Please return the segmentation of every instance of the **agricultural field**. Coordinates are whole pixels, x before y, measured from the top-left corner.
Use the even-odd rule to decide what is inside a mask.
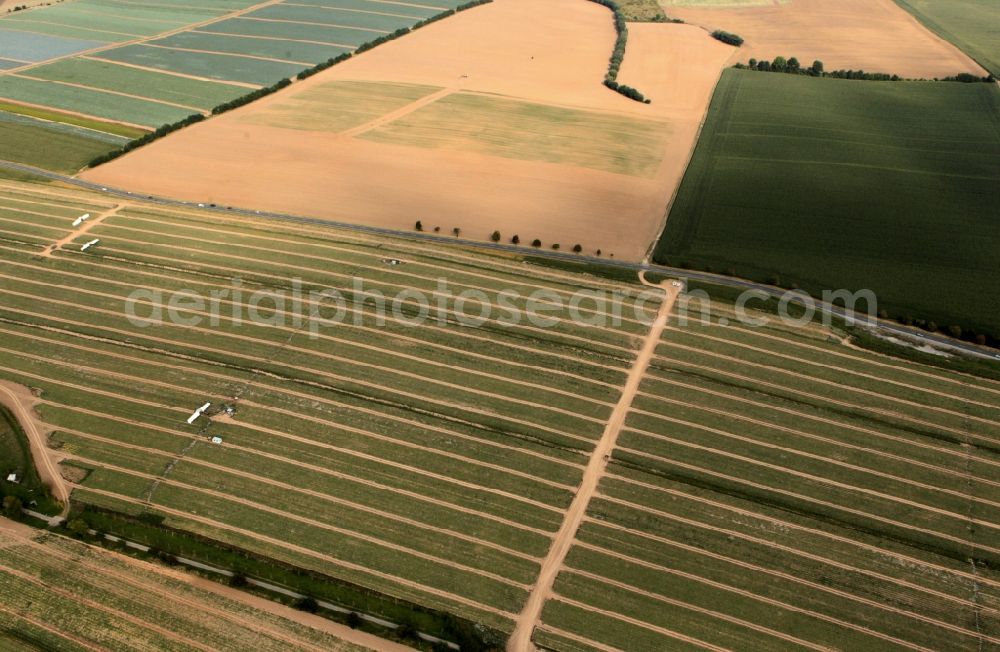
[[[1000,316],[987,298],[1000,292],[995,253],[1000,247],[1000,229],[995,218],[1000,206],[995,188],[1000,179],[1000,93],[994,84],[862,82],[732,70],[724,74],[700,142],[656,252],[657,262],[684,264],[817,292],[823,289],[874,290],[881,308],[893,317],[933,320],[942,327],[957,325],[969,332],[1000,336]]]
[[[641,260],[664,225],[664,209],[679,183],[720,72],[734,51],[693,26],[649,23],[630,28],[630,52],[620,72],[620,81],[641,88],[654,100],[648,105],[629,100],[601,85],[616,38],[612,13],[599,4],[577,0],[503,0],[467,11],[358,56],[262,100],[189,128],[82,175],[101,185],[126,185],[142,193],[410,230],[417,220],[450,233],[455,227],[470,238],[487,238],[498,229],[506,242],[516,234],[526,244],[538,238],[545,247],[580,248],[587,253],[630,260]],[[256,30],[300,29],[300,23],[255,21],[241,18],[226,25]],[[608,228],[609,218],[622,215],[630,216],[629,229]],[[280,164],[258,165],[280,151]]]
[[[929,31],[892,0],[793,0],[786,2],[731,0],[667,0],[662,3],[670,16],[713,31],[719,29],[740,35],[746,41],[739,51],[739,61],[745,63],[751,58],[771,60],[777,57],[797,57],[806,67],[816,60],[823,61],[827,70],[860,70],[897,74],[905,78],[928,79],[948,77],[963,73],[986,74],[982,67],[957,48]]]
[[[291,609],[269,605],[261,608],[248,599],[231,595],[198,579],[178,577],[176,573],[150,563],[137,561],[61,537],[36,532],[7,523],[0,527],[0,647],[7,649],[77,650],[84,649],[165,649],[177,650],[236,649],[282,650],[295,649],[338,652],[359,652],[371,648],[343,640],[321,625],[299,622],[305,619]],[[361,639],[345,627],[345,635]]]
[[[4,183],[0,207],[0,378],[39,390],[38,410],[63,458],[75,502],[164,516],[166,524],[382,593],[455,614],[509,632],[612,409],[646,327],[639,318],[656,311],[660,294],[639,298],[641,288],[528,267],[515,261],[359,236],[325,228],[274,224],[216,214],[189,214],[81,192]],[[143,323],[154,307],[132,294],[178,291],[223,292],[216,324],[202,308],[182,308],[181,322]],[[523,296],[544,290],[537,309],[524,298],[513,300],[515,308],[554,318],[549,326],[502,323],[507,309],[482,303],[505,289]],[[616,293],[605,306],[586,301],[579,307],[588,323],[570,322],[566,299],[583,288]],[[232,418],[218,411],[188,426],[184,419],[203,402],[236,408]],[[420,315],[418,289],[434,297],[431,322],[417,327],[404,321]],[[379,292],[403,312],[378,328]],[[95,217],[86,234],[75,234],[69,223],[85,211]],[[273,294],[299,285],[303,294],[299,308]],[[600,319],[617,305],[624,315],[622,325],[603,325]],[[340,291],[345,304],[308,295],[311,290]],[[485,309],[486,321],[477,327],[462,326],[461,314],[478,315]],[[100,238],[95,252],[80,252],[81,242]]]
[[[692,302],[687,321],[669,324],[631,407],[611,460],[545,608],[534,640],[553,650],[594,650],[627,642],[633,650],[691,649],[987,649],[1000,645],[1000,576],[997,571],[1000,518],[1000,384],[845,348],[836,334],[818,326],[793,328],[779,323],[774,315],[750,314],[772,320],[765,328],[740,325],[731,304]]]
[[[990,0],[896,0],[898,4],[911,13],[934,32],[954,44],[978,62],[995,76],[1000,76],[1000,40],[996,37],[1000,26],[1000,5]]]
[[[406,28],[462,4],[451,0],[418,6],[367,0],[309,5],[275,2],[261,8],[250,0],[227,0],[198,6],[164,4],[152,1],[79,0],[0,15],[0,99],[73,112],[151,130],[197,113],[207,114],[214,107],[284,79],[402,28]]]

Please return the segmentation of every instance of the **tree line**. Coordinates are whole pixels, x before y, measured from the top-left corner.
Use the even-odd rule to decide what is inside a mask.
[[[724,43],[738,47],[742,46],[744,42],[743,38],[736,34],[727,32],[722,30],[716,30],[711,33],[712,37]]]
[[[826,71],[822,61],[816,60],[808,67],[803,67],[796,57],[787,58],[779,56],[773,60],[758,60],[752,57],[747,64],[737,63],[734,68],[768,72],[857,80],[880,81],[929,81],[925,79],[914,80],[906,78],[899,75],[879,72],[867,72],[863,70],[843,69],[831,71]],[[994,76],[981,77],[968,73],[963,73],[955,76],[943,78],[936,78],[932,81],[940,81],[970,83],[994,83]]]
[[[202,114],[193,114],[177,122],[159,127],[154,131],[127,143],[120,148],[97,156],[88,163],[86,167],[93,168],[115,159],[192,124],[205,120],[206,116]],[[361,45],[355,50],[354,54],[361,53],[410,33],[414,30],[451,16],[459,12],[493,2],[493,0],[472,0],[453,9],[449,9],[417,23],[412,28],[402,28]],[[284,78],[270,86],[258,89],[217,106],[211,110],[211,115],[218,115],[235,109],[277,92],[287,87],[293,82],[289,78]],[[346,52],[336,57],[329,59],[298,73],[295,78],[302,80],[349,59],[354,55],[350,52]]]
[[[590,0],[608,8],[613,12],[617,37],[615,46],[609,62],[609,67],[604,82],[605,86],[633,100],[648,104],[652,101],[645,97],[641,92],[634,88],[617,82],[617,77],[626,52],[628,37],[628,30],[625,16],[617,2],[613,0]]]

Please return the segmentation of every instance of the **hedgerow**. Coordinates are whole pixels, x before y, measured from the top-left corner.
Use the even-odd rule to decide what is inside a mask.
[[[628,37],[627,23],[623,12],[615,0],[590,0],[608,8],[613,12],[617,37],[615,46],[609,62],[609,67],[604,82],[605,86],[633,100],[648,104],[652,101],[645,97],[641,92],[634,88],[617,82],[617,77],[626,52]]]

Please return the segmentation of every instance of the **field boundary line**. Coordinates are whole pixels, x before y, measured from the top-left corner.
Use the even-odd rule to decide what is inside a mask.
[[[577,643],[583,644],[589,648],[593,648],[599,650],[599,652],[623,652],[621,648],[613,647],[585,637],[578,634],[574,634],[547,624],[541,621],[536,629],[544,631],[559,637],[565,638]]]
[[[199,249],[185,248],[181,245],[168,244],[160,240],[149,242],[112,235],[105,238],[111,241],[132,245],[154,246],[171,250],[182,250],[188,253],[194,252],[200,255],[209,255],[209,252]],[[279,262],[272,262],[272,267],[279,267],[334,278],[339,278],[349,281],[354,280],[355,276],[316,268]],[[373,284],[385,287],[411,289],[436,297],[449,297],[436,290],[425,290],[413,285],[395,284],[383,281],[368,281]],[[585,323],[581,324],[565,318],[551,316],[560,323],[571,323],[575,326],[583,326],[608,333],[621,334],[621,329]],[[246,273],[257,277],[284,278],[267,273],[201,263],[205,269],[218,269]],[[257,260],[244,256],[213,252],[213,256],[246,262],[257,262]],[[120,249],[112,246],[102,248],[125,256],[137,254],[129,249]],[[274,249],[249,245],[236,245],[236,246],[258,251],[274,253]],[[580,341],[592,341],[584,337],[558,331],[558,335]],[[612,343],[598,342],[603,346],[613,349],[627,351],[631,354],[633,351]],[[180,236],[166,236],[174,239],[204,242],[203,239]],[[518,326],[525,330],[547,332],[548,330],[522,324]],[[140,255],[150,258],[171,261],[167,257],[144,253]],[[162,238],[165,234],[141,230],[142,233]],[[319,257],[306,254],[295,254],[303,258],[323,260]],[[479,305],[489,305],[470,298],[465,303]],[[412,305],[414,301],[400,301],[401,304]],[[636,337],[638,333],[627,333],[627,337]],[[373,266],[362,266],[367,269],[380,269]],[[112,224],[109,228],[119,228]],[[640,321],[635,323],[642,325]]]
[[[227,493],[197,486],[156,474],[143,472],[87,457],[74,455],[74,459],[113,472],[144,479],[209,496],[216,499],[245,506],[257,511],[307,525],[316,529],[334,533],[416,558],[432,564],[449,567],[471,575],[476,575],[515,588],[528,589],[527,585],[491,572],[466,565],[452,559],[446,559],[426,553],[367,534],[343,528],[262,503],[247,499]],[[161,504],[150,498],[142,501],[154,507]]]
[[[334,7],[323,5],[316,5],[302,4],[295,2],[284,2],[281,4],[285,6],[306,7],[317,8],[334,11],[342,11],[383,16],[388,16],[411,19],[419,21],[425,17],[390,13],[343,7]]]
[[[119,61],[86,55],[78,58],[94,62],[111,64],[144,71],[163,74],[180,78],[209,82],[222,85],[230,85],[244,88],[257,89],[263,88],[262,85],[245,82],[230,80],[221,80],[173,71],[164,70],[127,62]]]
[[[392,338],[440,349],[444,349],[458,354],[543,372],[552,373],[597,386],[617,390],[618,386],[611,383],[590,378],[562,370],[548,368],[499,358],[463,349],[393,333]],[[551,352],[531,347],[522,347],[523,350],[564,360],[624,374],[622,369],[555,352]],[[76,260],[71,260],[67,262],[100,268],[121,271],[120,267],[93,262],[93,258],[78,256]],[[142,269],[129,269],[130,273],[170,280],[179,278]],[[320,339],[353,345],[355,341],[343,339],[320,333]],[[183,279],[185,283],[203,285],[216,288],[225,287],[217,283],[213,283]],[[2,264],[20,267],[33,268],[23,263],[4,260]],[[461,332],[459,336],[480,341],[490,341],[484,338]],[[374,314],[367,313],[362,309],[356,309],[348,307],[348,311],[364,316]],[[0,250],[26,253],[19,249],[0,245]],[[96,280],[114,284],[123,283],[98,277]],[[345,326],[364,330],[364,325],[357,326],[349,323]],[[152,269],[165,270],[161,267],[146,265]],[[442,332],[451,333],[460,333],[453,329]],[[268,289],[265,285],[253,283],[264,289]],[[210,280],[215,277],[204,276]],[[188,271],[189,275],[197,275]]]
[[[688,330],[672,329],[677,332],[700,339],[705,339],[741,349],[757,352],[791,361],[877,381],[953,400],[957,402],[975,405],[994,410],[1000,411],[1000,405],[987,403],[946,393],[941,391],[867,373],[856,370],[827,363],[814,361],[780,352],[775,350],[761,348],[746,343],[714,337],[709,335]],[[821,352],[825,350],[818,347],[809,347]],[[856,358],[862,363],[867,362],[861,358]],[[769,368],[778,369],[778,367],[765,366]],[[785,370],[791,373],[797,373],[792,370]]]
[[[691,645],[715,652],[730,652],[727,648],[721,647],[681,633],[633,618],[629,616],[608,610],[599,608],[554,593],[552,599],[585,611],[595,612],[606,617],[651,631],[671,639],[682,641]]]
[[[803,480],[810,480],[849,492],[853,491],[889,502],[895,502],[916,509],[935,513],[947,517],[969,522],[989,528],[1000,529],[1000,523],[993,523],[977,519],[971,519],[961,514],[900,497],[894,496],[862,487],[858,487],[823,477],[765,462],[752,458],[692,443],[673,439],[662,435],[655,438],[714,455],[730,458],[754,466],[758,466],[774,471],[790,475]],[[656,461],[680,465],[690,469],[701,469],[696,465],[691,465],[650,453],[620,446],[619,451]],[[770,485],[751,482],[742,476],[713,473],[711,474],[740,483],[748,482],[756,488],[765,489]],[[813,498],[806,494],[801,494],[781,489],[771,489],[797,497]],[[834,507],[837,503],[820,502]],[[858,510],[859,515],[868,513]],[[871,515],[877,518],[884,518],[877,515]],[[924,532],[923,528],[914,528]],[[930,534],[936,531],[926,530]]]
[[[294,440],[328,450],[332,450],[349,456],[368,460],[388,467],[395,468],[450,484],[507,498],[545,511],[562,512],[560,508],[501,489],[477,484],[354,450],[337,446],[320,441],[297,436],[267,427],[241,422],[234,422],[230,425]],[[41,362],[47,362],[56,366],[67,367],[142,384],[167,388],[174,391],[191,393],[203,397],[206,393],[200,390],[183,388],[169,383],[159,382],[68,362],[54,361],[41,356],[0,347],[0,351]],[[276,411],[294,417],[305,418],[291,411],[244,401],[244,403],[270,411]],[[315,418],[309,418],[322,424],[345,429],[347,428],[333,422]],[[151,404],[155,406],[185,413],[183,408]],[[518,477],[518,471],[497,466],[497,470],[505,471]],[[468,458],[461,459],[473,465],[487,464]],[[552,482],[544,479],[533,477],[536,482],[547,484]],[[370,433],[374,438],[385,437]],[[24,373],[19,370],[14,373]],[[354,429],[347,429],[349,433]]]
[[[393,268],[378,267],[374,262],[385,256],[375,252],[360,251],[356,248],[338,246],[334,243],[300,242],[278,237],[250,234],[237,230],[212,228],[208,226],[190,226],[191,220],[185,220],[189,223],[184,225],[184,229],[237,236],[243,238],[285,243],[292,245],[312,247],[351,254],[365,258],[373,259],[373,264],[361,265],[365,269],[369,269],[392,275],[432,281],[437,278],[418,274],[409,273]],[[403,261],[409,265],[431,268],[453,273],[461,273],[469,276],[489,279],[489,275],[476,273],[426,262]],[[514,281],[510,283],[553,292],[571,298],[575,293],[568,290],[557,290],[549,286],[535,284],[527,281]],[[129,227],[116,223],[107,227],[138,232],[151,235],[160,235],[161,232]],[[163,222],[132,214],[124,215],[129,221],[145,222],[163,225]],[[606,314],[593,309],[580,306],[578,311],[596,315]],[[464,287],[475,289],[495,291],[494,288],[463,283]],[[303,254],[296,250],[295,254],[311,259],[324,260],[320,257]],[[627,305],[619,299],[613,299],[608,303],[616,303],[623,308]],[[638,320],[622,316],[623,321],[641,324]],[[538,302],[545,305],[554,305],[551,301],[539,299]],[[274,251],[274,248],[266,248],[267,251]],[[286,249],[280,253],[289,253]],[[310,239],[305,236],[299,236],[305,239]],[[184,238],[197,240],[197,238]]]
[[[34,77],[29,74],[15,74],[9,76],[20,79],[26,79],[40,82],[53,84],[114,95],[161,105],[169,106],[187,110],[205,115],[209,112],[206,109],[177,103],[165,100],[152,98],[109,89],[96,87],[78,83],[61,80]]]
[[[924,443],[916,439],[909,439],[844,422],[775,405],[751,400],[741,397],[654,375],[647,375],[647,379],[717,397],[749,405],[798,417],[871,436],[940,453],[964,458],[966,454],[959,451]],[[654,394],[640,393],[643,397],[656,401],[666,400]],[[980,458],[983,463],[1000,467],[1000,461]],[[699,410],[724,414],[712,408],[698,405]],[[761,421],[760,424],[768,427],[777,428],[782,426]],[[734,418],[745,420],[750,418],[734,414]],[[648,413],[637,408],[636,412]]]
[[[760,521],[764,521],[780,527],[804,532],[868,551],[875,554],[894,558],[909,564],[931,568],[952,575],[972,580],[974,575],[967,572],[873,545],[854,539],[778,518],[762,513],[740,508],[721,502],[636,480],[620,475],[609,476],[614,480],[699,503]],[[687,519],[638,503],[616,498],[603,492],[601,498],[634,509],[651,513],[670,520]],[[728,530],[697,521],[690,521],[701,528],[721,532],[745,539],[749,536],[733,530]],[[1000,588],[1000,581],[987,580],[992,586]],[[783,545],[773,542],[777,546]]]
[[[57,109],[50,105],[39,104],[11,98],[0,95],[0,99],[13,104],[50,111],[56,110],[67,115],[89,119],[96,121],[123,125],[141,130],[145,132],[150,132],[151,130],[149,126],[117,119],[112,119],[82,112],[69,110],[61,108]],[[14,69],[0,70],[0,77],[5,73],[11,73]]]
[[[593,439],[559,430],[549,426],[497,413],[484,407],[472,407],[458,403],[437,400],[408,391],[315,369],[277,362],[281,367],[303,371],[340,382],[351,384],[371,390],[384,392],[451,409],[456,409],[534,429],[588,444],[593,444]],[[0,289],[0,294],[11,295],[69,307],[87,312],[115,316],[119,314],[112,311],[59,300],[46,297],[39,297],[6,289]],[[265,344],[269,341],[203,328],[191,327],[164,322],[164,325],[207,333],[237,340]],[[210,347],[189,344],[152,336],[142,335],[144,339],[174,344],[182,348],[213,352]],[[258,363],[275,364],[275,361],[246,354],[228,351],[228,355]],[[324,389],[328,387],[307,379],[288,376],[285,380],[318,386]],[[590,423],[600,423],[599,418],[570,414],[566,414]],[[540,409],[547,409],[558,414],[566,411],[537,404]],[[479,394],[496,397],[500,396],[481,391]],[[273,374],[277,372],[256,369],[255,371]],[[516,403],[517,399],[506,397],[506,401]],[[418,377],[420,381],[433,382],[428,378]],[[303,350],[306,354],[314,355],[317,353],[307,350]],[[20,314],[27,314],[27,311],[16,309]],[[73,291],[78,291],[71,288],[64,288]]]
[[[663,518],[694,527],[736,538],[833,567],[843,571],[864,575],[905,589],[928,594],[970,608],[977,606],[972,601],[870,570],[856,567],[737,531],[717,527],[667,512],[661,512]],[[868,600],[803,578],[796,575],[746,561],[672,539],[587,516],[586,523],[614,530],[713,559],[784,579],[797,584],[805,584],[822,590],[842,593],[850,600]],[[654,564],[641,558],[616,552],[611,549],[578,540],[575,545],[601,553],[619,557],[627,561],[643,564]],[[880,608],[894,611],[899,610],[871,600]],[[996,608],[989,611],[1000,612]]]
[[[839,441],[824,436],[811,434],[776,424],[772,424],[741,415],[732,415],[735,419],[793,435],[799,437],[882,457],[903,463],[921,467],[937,473],[954,476],[963,480],[968,480],[968,474],[889,452]],[[667,416],[663,414],[634,408],[632,413],[708,431],[715,432],[712,427]],[[658,401],[723,416],[730,416],[723,411],[664,397],[660,397]],[[799,450],[801,449],[779,447],[761,440],[736,436],[739,439],[771,448],[777,448],[811,456],[817,455]],[[976,480],[988,485],[1000,487],[1000,482],[981,477]],[[629,431],[647,435],[648,431],[628,426]],[[853,465],[818,456],[823,459],[838,464],[847,464],[850,469]],[[856,467],[866,472],[881,473],[862,467]],[[955,451],[956,456],[961,454]],[[960,495],[967,498],[965,494]]]
[[[946,408],[913,401],[888,394],[867,390],[820,378],[796,371],[750,361],[734,356],[709,351],[665,341],[664,346],[698,354],[734,363],[738,366],[751,367],[817,383],[823,385],[835,387],[851,392],[860,393],[915,408],[922,408],[948,415],[972,420],[991,425],[995,424],[996,420],[965,414]],[[691,365],[691,363],[671,357],[657,355],[655,360]],[[756,381],[762,384],[772,387],[790,388],[767,381]],[[724,374],[741,379],[748,378],[740,375],[723,372]],[[802,395],[813,398],[818,396],[807,392],[801,392]],[[709,367],[713,371],[720,371],[714,367]],[[951,397],[958,401],[965,401],[956,397]],[[994,411],[997,407],[990,406]],[[926,423],[931,426],[931,421]]]
[[[190,30],[191,33],[247,39],[255,39],[260,40],[310,44],[343,48],[349,51],[354,50],[355,46],[351,46],[346,44],[333,42],[268,36],[262,36],[243,34],[235,34],[223,32],[218,32],[202,29]],[[287,4],[281,1],[281,5]]]
[[[516,622],[516,626],[507,643],[507,652],[527,652],[533,648],[532,640],[534,629],[541,617],[545,603],[552,596],[557,577],[564,564],[591,499],[597,491],[598,484],[605,472],[619,435],[641,383],[679,294],[679,288],[672,286],[668,287],[665,282],[663,288],[665,294],[656,319],[649,330],[630,370],[618,404],[610,416],[603,434],[595,446],[575,497],[565,513],[563,522],[541,567],[538,578]]]
[[[751,480],[726,474],[695,465],[647,454],[639,453],[641,455],[695,472],[704,474],[724,480],[741,484],[763,491],[787,496],[794,499],[849,513],[861,519],[866,519],[894,526],[906,530],[914,531],[930,536],[950,541],[963,547],[973,547],[981,549],[1000,555],[1000,548],[978,544],[973,541],[961,538],[957,536],[924,528],[883,516],[878,515],[792,491],[755,482]],[[993,527],[1000,528],[1000,524],[994,524]],[[959,516],[962,521],[967,518]]]
[[[838,357],[876,366],[895,370],[907,374],[911,374],[960,386],[964,388],[973,387],[974,389],[1000,395],[1000,389],[979,385],[974,386],[969,382],[977,379],[960,373],[941,369],[938,374],[932,374],[922,369],[923,365],[916,363],[907,363],[911,366],[902,366],[882,361],[886,358],[900,363],[905,361],[872,351],[860,349],[865,355],[858,355],[819,346],[790,338],[784,338],[771,334],[762,332],[766,329],[740,327],[736,329],[742,334],[761,338]],[[685,332],[696,337],[710,337],[688,328]],[[722,342],[737,344],[737,341],[724,338],[715,338]],[[848,345],[848,349],[857,351],[857,348],[852,349]],[[762,350],[772,352],[771,348]],[[713,327],[718,322],[712,322]],[[730,315],[735,316],[734,310]]]
[[[192,48],[159,45],[154,43],[142,43],[141,46],[159,49],[204,54],[210,54],[218,56],[223,56],[266,61],[278,63],[283,63],[299,65],[306,67],[313,65],[308,62],[304,62],[287,59],[280,59],[255,55],[225,52]],[[229,80],[219,80],[223,82]]]
[[[319,491],[312,490],[282,482],[268,477],[210,462],[194,457],[184,457],[183,462],[248,479],[281,489],[320,499],[330,503],[399,523],[418,529],[435,531],[477,546],[481,546],[516,559],[531,562],[540,562],[542,558],[507,547],[489,540],[476,537],[445,527],[412,519],[400,514],[395,514]],[[142,446],[90,433],[64,427],[57,427],[56,431],[122,448],[167,457],[175,457],[172,453],[159,449]],[[193,440],[199,438],[185,433],[143,424],[143,428],[157,431]],[[108,418],[108,415],[87,410],[73,410],[72,406],[68,406],[52,402],[42,402],[46,405],[92,414],[101,418]],[[276,455],[272,457],[300,467],[292,458],[282,458]],[[240,451],[253,451],[254,449],[239,447]]]
[[[362,124],[339,133],[338,136],[342,138],[355,138],[381,127],[392,123],[453,94],[461,91],[461,85],[455,85],[438,90],[414,101],[398,109],[382,115]]]
[[[262,18],[250,16],[239,16],[239,20],[274,23],[282,23],[323,27],[334,27],[359,31],[371,32],[378,34],[387,35],[392,32],[384,30],[346,25],[295,20]]]
[[[680,425],[686,426],[763,448],[780,451],[815,460],[824,464],[830,464],[862,473],[866,473],[888,480],[935,492],[942,492],[966,500],[970,499],[1000,509],[1000,503],[982,497],[970,497],[967,493],[925,483],[842,461],[837,459],[742,436],[719,429],[661,415],[663,420]],[[626,426],[625,430],[646,437],[684,446],[688,445],[668,436],[637,428]],[[832,482],[836,485],[840,484],[821,476],[800,472],[805,477],[811,477],[822,483]],[[728,451],[695,445],[700,450],[717,451],[726,456],[731,455]],[[1000,484],[983,478],[983,483],[1000,487]],[[628,452],[645,455],[648,453],[622,448]],[[954,475],[962,477],[957,471]]]
[[[666,604],[726,622],[813,650],[828,652],[828,648],[764,626],[756,624],[728,614],[692,604],[649,591],[609,578],[575,568],[567,567],[564,572],[582,577]]]
[[[73,486],[78,489],[124,502],[154,509],[182,519],[193,521],[212,528],[231,532],[239,536],[255,539],[267,544],[349,569],[357,573],[371,575],[384,581],[402,586],[406,588],[460,604],[505,618],[512,619],[514,615],[499,608],[483,604],[469,598],[423,585],[418,582],[335,558],[328,555],[281,540],[194,514],[157,504],[151,505],[142,500],[108,491],[88,487],[74,483]]]
[[[657,362],[677,365],[683,367],[691,367],[727,378],[731,378],[750,383],[750,387],[742,387],[748,391],[754,391],[753,386],[762,386],[789,393],[792,397],[780,397],[793,402],[797,398],[809,398],[851,410],[856,410],[876,416],[887,417],[950,433],[959,437],[977,437],[988,442],[998,443],[987,436],[960,430],[952,427],[908,416],[902,413],[879,407],[871,407],[839,400],[800,390],[778,383],[762,380],[712,367],[707,368],[693,363],[671,358],[658,358]],[[670,368],[654,367],[669,373]],[[682,373],[689,373],[682,370],[676,370]],[[860,418],[873,418],[861,416]]]
[[[22,333],[0,327],[0,331],[17,337],[51,343],[58,342],[59,346],[84,351],[91,355],[95,353],[117,359],[134,361],[150,367],[170,369],[194,373],[225,382],[236,382],[239,378],[203,369],[178,365],[126,355],[121,353],[99,350],[41,337],[37,335]],[[529,449],[519,448],[490,440],[486,440],[444,428],[406,419],[394,415],[383,414],[387,420],[461,439],[465,439],[478,445],[490,446],[514,453],[521,453],[575,469],[583,469],[584,465],[553,457]],[[49,326],[33,325],[26,328],[67,335],[116,347],[157,354],[162,352],[148,349],[132,343],[126,343],[85,334],[80,334]],[[350,405],[335,400],[294,391],[256,381],[254,385],[264,390],[316,401],[346,409],[353,409]],[[171,355],[162,354],[173,360],[182,360],[201,366],[213,368],[230,369],[220,364],[202,361],[179,354]],[[376,411],[357,407],[358,411],[375,416],[382,414]],[[0,318],[0,323],[10,323],[7,319]],[[77,325],[86,325],[78,322],[67,322]],[[429,448],[432,452],[437,449]]]
[[[69,209],[74,212],[92,210],[90,207],[70,206],[44,201],[39,201],[39,198],[25,193],[23,196],[32,198],[28,199],[6,195],[2,196],[1,200],[5,202],[11,201],[36,205],[49,206],[62,209]],[[103,208],[108,209],[113,207],[115,203],[107,203],[94,201],[92,205],[98,208]],[[12,209],[15,207],[9,207],[4,207]],[[68,196],[67,198],[77,199]]]

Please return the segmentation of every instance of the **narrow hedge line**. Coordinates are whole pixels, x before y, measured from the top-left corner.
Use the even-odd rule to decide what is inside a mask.
[[[724,43],[738,47],[742,46],[745,40],[739,35],[721,30],[716,30],[711,33],[712,37]]]
[[[617,82],[617,77],[625,55],[628,38],[628,30],[625,16],[617,2],[613,0],[590,0],[612,10],[614,16],[617,39],[609,64],[609,68],[604,81],[605,86],[633,100],[648,104],[652,101],[645,97],[641,92],[634,88]]]
[[[361,45],[353,53],[347,52],[302,71],[295,76],[299,80],[305,79],[349,59],[354,55],[370,50],[378,46],[406,35],[412,31],[449,17],[459,12],[493,2],[493,0],[472,0],[453,9],[449,9],[417,23],[411,28],[402,28]],[[128,143],[119,149],[97,156],[89,162],[87,167],[92,168],[108,162],[183,128],[206,119],[203,114],[194,114],[175,123],[161,126],[156,130]],[[291,79],[285,78],[270,86],[261,88],[217,106],[211,110],[211,115],[218,115],[235,109],[277,92],[287,87],[292,83]]]

